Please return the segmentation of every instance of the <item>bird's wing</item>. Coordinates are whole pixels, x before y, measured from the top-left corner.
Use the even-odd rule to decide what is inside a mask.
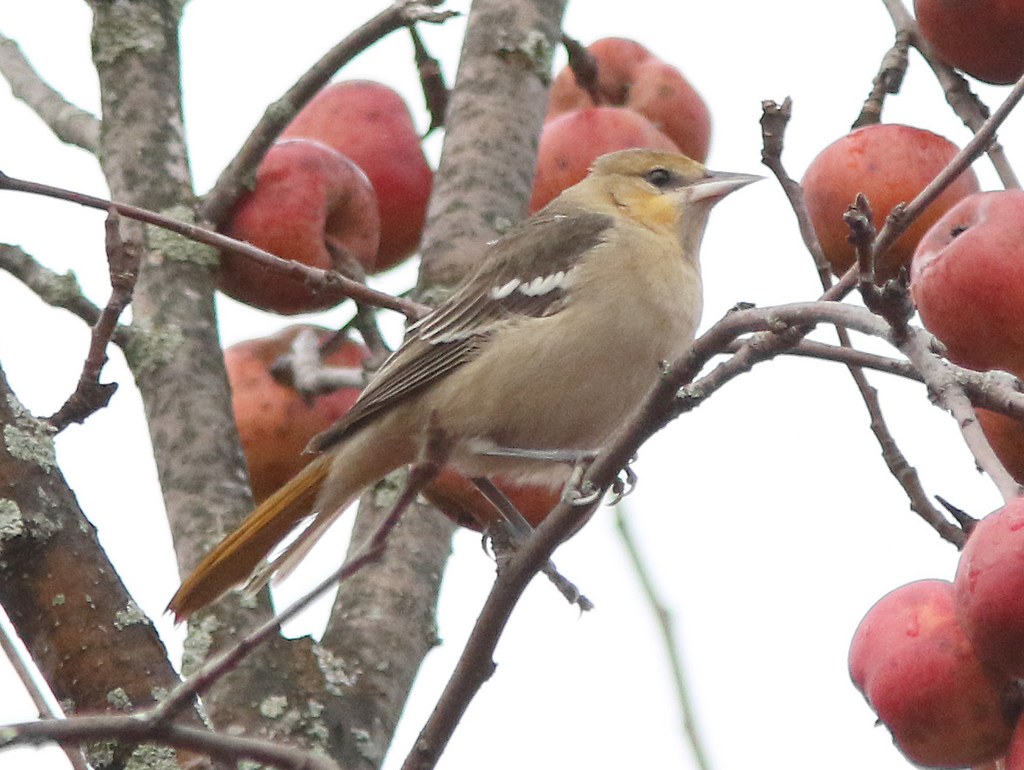
[[[614,220],[609,215],[587,212],[567,215],[552,207],[520,225],[489,246],[482,265],[449,300],[408,329],[406,338],[400,348],[387,359],[352,408],[333,425],[314,439],[309,448],[320,452],[334,445],[371,418],[437,381],[474,358],[498,329],[520,318],[550,316],[564,308],[565,297],[572,278],[572,270],[581,254],[601,243]]]

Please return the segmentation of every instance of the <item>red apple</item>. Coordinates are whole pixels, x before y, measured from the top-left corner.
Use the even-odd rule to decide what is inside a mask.
[[[1011,729],[1004,719],[998,689],[990,680],[956,618],[951,582],[939,580],[922,580],[902,586],[883,597],[871,608],[857,628],[849,651],[850,676],[883,723],[890,729],[897,745],[910,760],[931,767],[956,767],[979,764],[1004,755],[1011,737]]]
[[[1012,739],[1003,764],[1001,770],[1024,770],[1024,714],[1019,718],[1015,728]]]
[[[899,124],[874,124],[857,129],[828,146],[811,162],[802,181],[807,207],[822,247],[836,274],[841,275],[856,262],[856,252],[849,240],[850,231],[842,216],[860,191],[868,197],[873,213],[873,224],[880,229],[894,206],[901,202],[910,202],[948,163],[958,152],[958,148],[943,137],[926,130]],[[876,279],[882,281],[894,278],[902,267],[908,267],[915,247],[927,229],[944,213],[965,196],[978,190],[978,183],[973,171],[967,170],[938,197],[878,261],[875,267]]]
[[[432,172],[427,162],[409,109],[400,95],[388,86],[368,80],[352,80],[328,84],[303,108],[283,131],[281,136],[308,137],[322,141],[352,159],[368,176],[376,192],[380,208],[381,234],[379,250],[374,258],[362,260],[367,273],[375,273],[388,269],[414,253],[420,243],[432,181]]]
[[[987,439],[1001,463],[1019,484],[1024,484],[1024,423],[998,412],[976,407],[978,420]]]
[[[624,38],[606,38],[594,42],[587,48],[597,61],[598,73],[598,87],[602,101],[596,105],[589,94],[578,85],[571,69],[566,67],[553,79],[546,121],[573,111],[595,106],[626,107],[644,116],[673,141],[682,152],[702,163],[707,157],[711,131],[710,117],[706,104],[692,86],[675,67],[664,62],[639,43]]]
[[[288,351],[297,334],[309,328],[323,338],[332,332],[315,326],[292,325],[269,337],[241,342],[227,348],[223,354],[232,391],[232,405],[248,467],[254,497],[257,504],[265,499],[298,472],[311,458],[303,451],[314,436],[331,425],[353,405],[361,390],[357,388],[345,388],[317,397],[310,405],[292,388],[279,383],[272,377],[270,369],[275,360]],[[348,339],[324,363],[335,366],[358,367],[369,354],[368,348]]]
[[[241,196],[223,228],[226,234],[259,247],[278,256],[321,269],[344,268],[344,264],[335,264],[335,256],[343,252],[361,262],[375,256],[380,235],[380,221],[373,187],[359,168],[343,155],[319,142],[303,139],[278,141],[270,148],[257,170],[255,188]],[[291,314],[325,309],[337,305],[344,297],[325,297],[302,281],[264,267],[247,257],[226,250],[221,256],[218,280],[220,289],[230,296],[253,306],[283,314]]]
[[[617,150],[640,147],[678,151],[678,147],[646,118],[628,109],[613,107],[596,107],[567,113],[548,121],[543,127],[539,142],[537,163],[529,208],[531,213],[540,209],[564,190],[582,180],[586,175],[591,164],[603,154]]]
[[[924,236],[915,253],[911,270],[911,293],[924,325],[946,345],[950,359],[964,366],[980,370],[1001,369],[1013,372],[1024,372],[1024,190],[1006,190],[972,195],[947,212]]]
[[[997,84],[1011,84],[1024,75],[1024,4],[1017,0],[915,0],[914,7],[921,32],[943,61],[981,80]]]
[[[957,618],[981,660],[992,670],[1007,678],[1024,677],[1024,498],[1016,498],[975,525],[962,551],[954,582]]]
[[[424,496],[448,517],[461,526],[480,531],[484,530],[498,521],[498,514],[487,500],[468,479],[450,468],[445,468],[424,490]],[[540,524],[560,500],[561,487],[552,488],[545,486],[517,484],[496,476],[493,480],[533,528]]]

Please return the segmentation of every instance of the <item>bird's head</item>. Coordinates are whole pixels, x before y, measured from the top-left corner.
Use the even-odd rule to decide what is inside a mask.
[[[587,178],[577,186],[583,195],[602,198],[606,205],[614,206],[621,213],[652,229],[672,231],[694,248],[698,247],[708,214],[713,205],[731,192],[761,178],[752,174],[710,171],[702,164],[682,154],[668,151],[647,149],[627,149],[603,155],[595,161]]]

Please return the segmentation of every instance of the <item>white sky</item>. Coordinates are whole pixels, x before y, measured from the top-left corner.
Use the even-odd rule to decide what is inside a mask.
[[[847,678],[846,655],[851,633],[867,608],[888,590],[916,578],[952,578],[957,554],[911,513],[899,485],[887,475],[850,377],[835,364],[778,359],[741,378],[645,445],[638,463],[639,488],[628,500],[635,529],[678,626],[700,722],[714,767],[899,768],[907,766]],[[692,767],[651,612],[643,603],[606,508],[556,555],[555,562],[598,606],[582,619],[542,579],[535,582],[515,612],[495,656],[499,669],[471,706],[440,764],[442,768]],[[709,167],[760,174],[760,101],[794,97],[785,163],[797,178],[820,149],[849,129],[893,34],[881,2],[684,3],[575,1],[566,16],[566,32],[586,42],[609,35],[633,37],[684,71],[709,103],[715,126]],[[191,0],[181,32],[186,123],[197,190],[207,190],[267,106],[329,46],[385,3]],[[58,460],[127,585],[176,651],[182,636],[161,613],[177,582],[137,394],[116,349],[104,377],[122,384],[110,408],[58,439]],[[703,249],[707,327],[739,300],[765,305],[814,299],[819,284],[778,184],[766,180],[731,197],[715,211]],[[7,274],[0,274],[0,360],[19,397],[37,414],[52,414],[75,385],[88,339],[81,322],[44,306]],[[929,490],[980,516],[1000,503],[993,486],[977,474],[951,418],[929,405],[922,386],[871,374],[896,437]],[[4,192],[0,212],[0,241],[17,243],[52,269],[76,271],[88,295],[101,304],[109,293],[102,250],[102,214],[61,203]],[[15,39],[46,79],[72,101],[97,111],[96,79],[89,60],[89,11],[82,2],[38,0],[0,5],[0,32]],[[461,533],[446,579],[439,619],[443,645],[428,656],[385,767],[397,769],[440,691],[491,582],[493,569],[473,533]],[[39,120],[0,86],[0,171],[104,196],[106,191],[94,159],[53,139]],[[890,99],[883,117],[929,128],[963,146],[970,134],[950,112],[926,64],[914,53],[902,96]],[[406,34],[399,34],[349,65],[343,76],[376,78],[403,91],[426,127]],[[290,322],[221,300],[224,344],[273,332]],[[0,661],[0,723],[34,718],[33,707]],[[454,76],[463,23],[422,31],[449,78]],[[291,595],[335,564],[342,532],[281,590]],[[15,750],[2,755],[4,769],[63,767],[60,751]],[[1000,134],[1012,161],[1022,164],[1024,117],[1017,114]],[[386,277],[385,287],[397,290],[411,283],[413,267]],[[322,610],[293,625],[294,634],[317,630]],[[988,162],[975,164],[985,189],[998,186]],[[990,107],[1009,89],[980,87]],[[318,319],[327,324],[347,317],[344,307]]]

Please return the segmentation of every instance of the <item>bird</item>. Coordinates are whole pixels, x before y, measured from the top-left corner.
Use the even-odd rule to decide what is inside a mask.
[[[309,444],[314,457],[300,472],[253,511],[199,562],[167,606],[179,621],[245,581],[261,565],[262,583],[274,572],[286,574],[336,518],[362,491],[396,469],[414,462],[423,451],[429,425],[441,430],[451,445],[447,464],[469,478],[499,476],[517,482],[557,487],[565,483],[572,470],[572,459],[596,453],[637,409],[671,362],[692,344],[702,311],[702,286],[698,255],[710,209],[724,196],[762,177],[749,174],[711,171],[682,153],[630,148],[597,157],[586,177],[484,248],[477,270],[445,301],[407,329],[403,343],[380,367],[351,409]],[[263,560],[306,518],[311,523],[267,566]]]

